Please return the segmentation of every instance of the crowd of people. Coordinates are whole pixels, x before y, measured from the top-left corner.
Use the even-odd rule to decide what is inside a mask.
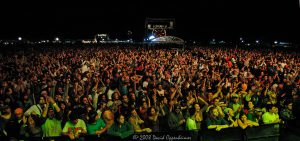
[[[0,136],[12,139],[18,139],[24,137],[51,137],[64,136],[71,140],[80,139],[86,135],[101,135],[106,134],[124,139],[135,133],[140,133],[182,131],[196,131],[208,129],[219,131],[225,128],[247,128],[264,124],[280,123],[284,126],[296,118],[293,113],[293,99],[299,95],[300,77],[299,73],[300,67],[299,52],[274,51],[269,49],[253,49],[210,47],[192,47],[186,50],[182,50],[135,47],[118,47],[95,47],[57,48],[51,47],[27,48],[20,51],[6,51],[1,53],[0,60],[0,79],[1,83],[0,96],[0,105],[1,109],[0,118]]]

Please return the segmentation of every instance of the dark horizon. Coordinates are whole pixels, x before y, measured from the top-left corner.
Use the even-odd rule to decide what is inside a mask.
[[[91,2],[74,3],[67,5],[52,3],[39,3],[31,4],[23,2],[7,4],[4,4],[5,8],[0,10],[2,19],[0,39],[15,39],[19,36],[25,39],[33,40],[40,39],[52,39],[57,36],[66,39],[72,39],[93,38],[94,35],[100,33],[107,33],[111,36],[120,38],[125,37],[128,30],[133,32],[133,39],[140,41],[144,38],[144,22],[147,17],[156,18],[175,18],[175,22],[176,36],[188,40],[207,40],[212,38],[228,40],[236,40],[240,37],[252,40],[256,39],[269,41],[276,40],[280,40],[296,42],[300,42],[298,34],[300,30],[300,23],[298,20],[300,16],[299,4],[297,0],[292,0],[286,1],[282,0],[274,2],[262,2],[258,0],[232,1],[225,2],[218,0],[204,0],[199,2],[180,3],[178,2],[160,2],[157,6],[146,2],[135,2],[111,1],[108,3],[98,4]]]

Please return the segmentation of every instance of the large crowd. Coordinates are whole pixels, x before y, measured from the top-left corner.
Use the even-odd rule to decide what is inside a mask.
[[[0,94],[0,136],[12,139],[18,139],[24,137],[49,137],[64,136],[71,140],[79,139],[85,135],[101,135],[105,134],[122,138],[126,138],[135,133],[140,133],[182,131],[197,131],[207,129],[220,131],[225,128],[240,128],[244,129],[265,124],[279,123],[286,127],[289,122],[296,119],[293,113],[293,99],[299,95],[300,77],[299,73],[300,67],[299,52],[276,51],[269,49],[251,49],[212,47],[192,47],[187,50],[182,50],[134,47],[91,47],[63,48],[41,47],[39,48],[27,48],[20,51],[0,53],[0,81],[1,85]]]

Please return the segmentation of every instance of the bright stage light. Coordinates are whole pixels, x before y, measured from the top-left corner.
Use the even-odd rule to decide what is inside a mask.
[[[150,35],[148,39],[151,40],[155,38],[152,34],[151,37]]]

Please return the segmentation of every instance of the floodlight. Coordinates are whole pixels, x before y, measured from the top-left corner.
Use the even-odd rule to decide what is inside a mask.
[[[148,39],[151,40],[155,38],[152,34],[151,37],[150,35]]]

